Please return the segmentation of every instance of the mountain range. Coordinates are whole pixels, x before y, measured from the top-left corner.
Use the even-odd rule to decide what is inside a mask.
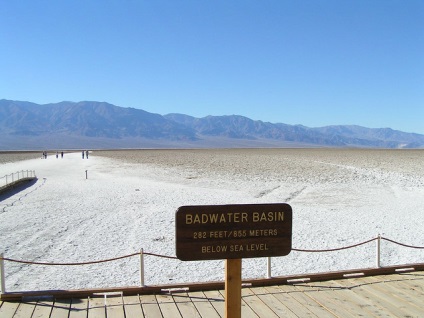
[[[315,128],[310,128],[306,126],[264,122],[237,115],[221,116],[210,116],[198,118],[183,114],[174,114],[160,115],[133,108],[120,107],[104,102],[83,101],[79,102],[62,102],[42,105],[24,101],[15,101],[2,99],[0,103],[0,150],[79,149],[161,148],[206,148],[257,147],[355,147],[378,148],[424,148],[424,135],[398,131],[388,128],[375,129],[352,125],[338,125]]]

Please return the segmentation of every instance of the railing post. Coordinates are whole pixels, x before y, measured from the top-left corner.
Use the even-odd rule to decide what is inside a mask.
[[[140,284],[142,287],[145,286],[144,281],[144,259],[143,248],[141,248],[140,251]]]
[[[4,262],[4,254],[2,253],[0,253],[0,278],[1,294],[5,294],[6,292],[5,283],[5,279]]]
[[[381,257],[380,259],[381,251],[381,236],[379,233],[377,237],[376,254],[376,267],[379,268],[381,267]]]
[[[268,257],[267,260],[267,277],[268,279],[272,277],[271,268],[271,257]]]

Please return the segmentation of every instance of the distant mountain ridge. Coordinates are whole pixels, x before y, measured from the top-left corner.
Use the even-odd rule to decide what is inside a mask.
[[[65,133],[91,137],[121,138],[126,137],[143,136],[149,138],[194,138],[194,132],[177,123],[172,122],[160,115],[132,108],[124,108],[103,102],[63,102],[52,104],[41,105],[25,102],[0,100],[0,132],[4,133],[23,135],[39,135],[53,133]]]
[[[160,115],[133,108],[120,107],[104,102],[85,101],[81,102],[64,102],[41,105],[29,102],[4,100],[0,101],[0,150],[96,148],[96,149],[115,148],[155,148],[256,147],[362,147],[385,148],[424,148],[424,135],[397,131],[389,128],[373,129],[357,126],[329,126],[318,128],[311,128],[300,125],[264,122],[237,115],[223,116],[210,116],[198,118],[182,114],[174,114]]]
[[[252,139],[261,138],[265,139],[280,140],[326,146],[349,147],[374,147],[397,148],[418,148],[423,146],[423,139],[424,135],[410,133],[406,133],[388,128],[373,129],[352,125],[347,125],[329,126],[318,128],[310,128],[300,125],[290,125],[279,123],[274,124],[260,121],[254,121],[246,117],[234,115],[230,116],[209,116],[202,118],[195,118],[190,116],[179,114],[169,114],[164,116],[192,128],[202,135],[223,136],[231,138]]]

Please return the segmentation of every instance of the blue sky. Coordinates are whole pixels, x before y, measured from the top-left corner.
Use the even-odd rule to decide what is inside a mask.
[[[424,1],[418,0],[327,0],[301,1],[296,0],[260,1],[198,0],[142,1],[120,0],[84,1],[76,0],[46,1],[40,0],[16,1],[0,0],[0,99],[24,100],[42,104],[63,101],[104,101],[120,106],[138,108],[158,114],[182,113],[198,117],[210,115],[242,115],[257,120],[317,127],[338,124],[353,124],[374,128],[388,127],[399,130],[424,134]]]

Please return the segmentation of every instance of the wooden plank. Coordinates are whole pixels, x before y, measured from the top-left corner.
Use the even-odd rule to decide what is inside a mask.
[[[409,273],[401,273],[397,274],[385,275],[375,276],[375,278],[381,281],[390,282],[395,282],[395,283],[399,282],[403,282],[422,281],[424,284],[424,276],[418,275],[413,274],[415,273],[411,273],[407,272]]]
[[[49,318],[51,314],[53,307],[53,301],[38,301],[36,304],[36,306],[31,318]]]
[[[107,296],[106,301],[106,316],[109,318],[125,318],[124,308],[123,303],[123,297],[121,296]]]
[[[190,295],[191,301],[192,301],[201,317],[217,317],[219,318],[220,316],[217,311],[203,292],[192,292],[188,295]]]
[[[413,295],[416,298],[422,299],[424,296],[424,288],[420,286],[420,284],[414,279],[408,279],[410,280],[400,281],[395,284],[400,286],[398,287],[401,288],[413,294]]]
[[[365,277],[357,279],[351,279],[351,283],[355,283],[358,285],[352,290],[355,292],[365,297],[372,299],[373,303],[377,304],[381,309],[382,312],[386,312],[398,317],[404,317],[405,315],[414,316],[410,314],[410,310],[406,308],[404,303],[396,301],[396,300],[393,296],[392,298],[388,292],[379,290],[372,282],[370,283]]]
[[[26,318],[31,317],[32,314],[35,308],[35,306],[36,302],[21,302],[16,312],[15,313],[14,318]]]
[[[381,317],[392,318],[396,317],[387,313],[382,313],[381,308],[375,305],[372,301],[372,299],[368,299],[352,291],[347,287],[343,285],[343,280],[339,280],[341,281],[319,282],[307,283],[319,289],[318,293],[311,294],[314,298],[323,303],[323,305],[327,307],[338,316],[347,317],[356,317],[360,316],[371,317]]]
[[[401,289],[398,286],[400,282],[393,277],[385,276],[381,276],[376,279],[372,277],[365,277],[361,279],[363,286],[367,288],[369,293],[379,300],[380,299],[385,302],[389,302],[389,306],[386,306],[391,312],[395,309],[398,316],[400,312],[404,312],[409,315],[417,310],[417,307],[410,303],[405,298],[400,296],[399,293],[402,293]]]
[[[396,287],[402,290],[409,295],[408,298],[409,296],[411,302],[416,302],[420,303],[423,298],[424,300],[424,291],[422,291],[416,288],[416,287],[411,281],[410,283],[398,282],[397,284],[396,282]]]
[[[343,297],[341,291],[337,289],[327,288],[323,288],[312,285],[309,282],[307,285],[295,286],[296,289],[303,292],[305,296],[310,298],[331,314],[332,315],[337,317],[352,318],[356,317],[361,315],[361,308],[353,306],[350,303],[347,297]],[[352,307],[350,310],[346,310],[345,306]]]
[[[417,286],[416,281],[421,280],[424,282],[424,277],[423,279],[419,278],[415,278],[412,276],[396,275],[392,276],[383,278],[385,282],[389,282],[392,289],[398,289],[397,295],[404,295],[401,297],[412,303],[419,303],[422,301],[416,301],[418,296],[418,300],[424,299],[424,290],[420,290],[420,288],[414,288]]]
[[[140,304],[141,302],[143,312],[145,317],[150,318],[161,318],[162,314],[159,305],[155,296],[156,295],[140,295]]]
[[[12,318],[20,304],[19,302],[2,302],[2,304],[0,308],[0,317],[8,318]]]
[[[332,290],[325,290],[323,295],[322,293],[319,299],[316,297],[312,297],[311,293],[321,291],[315,287],[311,287],[307,284],[302,285],[295,285],[297,286],[289,285],[279,286],[279,288],[284,290],[291,297],[296,301],[296,303],[303,307],[307,313],[308,317],[309,315],[321,317],[331,317],[338,316],[336,310],[339,306],[337,295],[334,294]],[[343,317],[354,317],[357,315],[352,315],[343,311]]]
[[[70,311],[71,299],[59,299],[54,302],[54,305],[52,309],[51,317],[54,318],[68,318]]]
[[[244,300],[242,300],[241,307],[241,317],[246,318],[259,318],[259,317],[252,309]]]
[[[104,297],[89,297],[88,300],[88,318],[105,318],[106,316],[105,304]]]
[[[412,310],[416,311],[418,316],[424,316],[424,308],[423,304],[424,300],[424,295],[419,295],[414,291],[409,288],[405,288],[402,284],[401,282],[396,282],[396,284],[391,284],[387,291],[391,293],[396,297],[397,297],[403,301],[409,306],[410,310]]]
[[[308,310],[308,309],[304,307],[295,299],[284,289],[287,285],[279,285],[277,286],[272,286],[264,287],[267,292],[271,293],[281,302],[292,312],[297,316],[300,317],[317,317],[312,313]]]
[[[181,314],[180,314],[177,306],[174,301],[172,296],[170,295],[161,294],[157,294],[156,297],[158,303],[163,317],[166,318],[168,317],[171,318],[181,317]]]
[[[140,301],[139,295],[134,295],[130,296],[125,296],[123,297],[125,316],[128,317],[145,317],[143,313],[142,307]]]
[[[288,293],[292,297],[302,305],[304,305],[304,299],[297,294],[301,293],[305,293],[307,297],[311,299],[320,306],[327,312],[325,315],[330,315],[346,317],[353,317],[357,316],[350,311],[340,307],[340,305],[346,298],[340,296],[334,289],[328,288],[322,288],[308,284],[303,285],[289,286],[279,286],[280,288],[284,287],[284,291]],[[316,308],[314,309],[309,306],[304,306],[308,311],[315,315]]]
[[[387,299],[394,306],[395,306],[401,310],[407,315],[412,317],[416,316],[418,317],[424,315],[424,309],[422,308],[424,299],[420,299],[419,304],[413,300],[409,297],[407,297],[407,294],[400,289],[396,287],[397,283],[384,281],[384,282],[373,277],[365,277],[363,280],[371,284],[369,286],[373,288],[373,293],[379,297],[386,300]]]
[[[424,295],[424,274],[414,273],[409,273],[407,274],[399,274],[402,278],[406,278],[408,282],[404,281],[402,282],[410,287],[416,292],[417,292],[421,295]]]
[[[87,314],[88,306],[88,298],[80,298],[82,299],[77,298],[73,298],[71,301],[69,316],[69,318],[86,318],[88,313]]]
[[[218,313],[220,317],[224,317],[225,311],[225,300],[221,293],[217,290],[213,290],[209,291],[204,291],[204,295],[215,309],[217,313]]]
[[[242,297],[241,306],[241,316],[244,318],[255,318],[259,317],[250,307],[244,300]],[[221,291],[219,292],[223,293],[223,291]],[[224,316],[225,318],[225,315]]]
[[[288,293],[294,300],[308,312],[319,317],[329,317],[333,318],[335,315],[326,307],[321,304],[311,297],[308,297],[305,293],[305,287],[300,288],[292,285],[285,285],[284,288],[284,292]]]
[[[292,318],[296,318],[297,316],[291,311],[279,300],[272,294],[267,292],[266,288],[260,287],[254,287],[256,288],[252,288],[252,289],[258,297],[280,317]]]
[[[172,294],[174,301],[176,304],[180,313],[183,317],[201,317],[201,316],[188,293],[183,292],[177,292],[179,293]]]
[[[273,317],[277,317],[279,316],[275,314],[275,312],[270,309],[250,288],[243,288],[242,291],[243,300],[247,303],[252,310],[260,317],[267,317],[271,318]]]
[[[295,299],[312,313],[319,317],[327,318],[332,318],[336,317],[336,315],[311,297],[307,296],[305,292],[306,290],[304,287],[300,288],[293,285],[287,285],[286,288],[286,292],[289,292],[291,296]]]

